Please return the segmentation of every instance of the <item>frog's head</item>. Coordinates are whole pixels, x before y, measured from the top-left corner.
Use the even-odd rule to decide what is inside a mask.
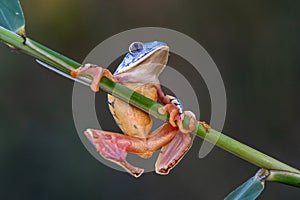
[[[165,43],[157,41],[152,41],[154,42],[141,43],[143,42],[133,42],[129,47],[129,53],[127,53],[125,57],[115,72],[115,74],[119,74],[132,71],[137,70],[139,71],[140,75],[142,75],[146,73],[154,73],[157,75],[159,75],[166,65],[168,58],[169,52],[169,48]]]

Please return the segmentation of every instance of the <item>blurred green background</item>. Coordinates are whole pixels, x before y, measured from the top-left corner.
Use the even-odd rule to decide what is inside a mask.
[[[173,29],[188,35],[199,42],[209,53],[219,68],[223,78],[227,93],[228,107],[226,122],[223,132],[293,166],[300,168],[299,155],[300,101],[300,58],[298,54],[300,49],[300,24],[299,1],[215,1],[195,1],[171,0],[133,1],[65,0],[21,1],[27,21],[27,33],[31,38],[80,62],[84,59],[91,49],[107,38],[122,31],[133,28],[147,26],[155,26]],[[137,180],[126,174],[112,169],[100,163],[90,155],[81,142],[76,132],[72,117],[71,102],[72,82],[41,67],[31,58],[21,53],[12,50],[1,43],[0,48],[0,61],[1,65],[0,82],[0,199],[9,199],[168,199],[222,199],[232,190],[256,172],[256,167],[216,147],[205,159],[199,159],[197,155],[202,141],[197,138],[191,150],[178,166],[167,176],[162,176],[151,173],[147,173]],[[300,189],[274,183],[268,183],[260,199],[300,199]]]

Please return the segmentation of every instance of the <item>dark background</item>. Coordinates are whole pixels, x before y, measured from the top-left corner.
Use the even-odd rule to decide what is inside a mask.
[[[130,1],[68,0],[63,1],[53,0],[22,1],[27,23],[27,33],[31,38],[80,62],[85,58],[89,51],[102,41],[116,33],[133,28],[147,26],[155,26],[173,29],[186,34],[199,42],[209,53],[219,68],[226,88],[228,104],[226,123],[223,132],[293,166],[300,168],[299,157],[300,153],[299,140],[300,117],[299,110],[300,61],[298,56],[300,44],[300,22],[299,1],[215,1],[185,1],[181,0],[151,1]],[[40,67],[32,58],[11,50],[1,43],[0,48],[1,71],[0,76],[0,199],[9,199],[168,199],[222,199],[237,186],[255,173],[256,167],[216,147],[205,159],[199,159],[197,155],[201,143],[201,139],[196,139],[193,148],[177,167],[167,177],[148,172],[138,179],[105,166],[92,157],[84,147],[76,132],[72,117],[71,102],[72,82]],[[266,188],[260,199],[300,199],[300,189],[275,183],[267,183]]]

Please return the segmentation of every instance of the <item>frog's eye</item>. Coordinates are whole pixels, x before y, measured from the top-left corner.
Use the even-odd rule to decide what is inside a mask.
[[[133,42],[129,47],[129,52],[132,54],[134,54],[142,51],[143,49],[143,43],[141,42]]]

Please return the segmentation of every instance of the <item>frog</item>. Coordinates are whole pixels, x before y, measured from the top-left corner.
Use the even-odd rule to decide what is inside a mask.
[[[142,158],[150,158],[155,151],[160,150],[158,157],[155,164],[155,170],[157,174],[166,175],[175,167],[192,146],[192,139],[191,134],[195,129],[197,121],[193,112],[189,111],[184,111],[180,100],[164,93],[160,84],[159,76],[165,68],[168,61],[169,53],[169,47],[166,43],[158,41],[150,42],[134,42],[130,44],[128,52],[113,74],[108,69],[92,64],[85,64],[78,68],[71,71],[70,75],[75,78],[82,76],[90,76],[92,80],[90,87],[92,91],[98,92],[100,87],[100,81],[102,77],[106,77],[113,81],[121,84],[136,92],[141,94],[154,101],[159,101],[164,105],[157,110],[161,114],[169,113],[169,120],[157,129],[151,132],[153,122],[149,114],[109,94],[107,97],[109,109],[113,117],[123,134],[107,131],[88,128],[84,133],[88,139],[92,142],[98,152],[102,157],[119,165],[135,177],[139,177],[145,170],[133,165],[126,160],[127,153],[137,154]],[[183,127],[183,118],[186,116],[190,118],[188,127]]]

